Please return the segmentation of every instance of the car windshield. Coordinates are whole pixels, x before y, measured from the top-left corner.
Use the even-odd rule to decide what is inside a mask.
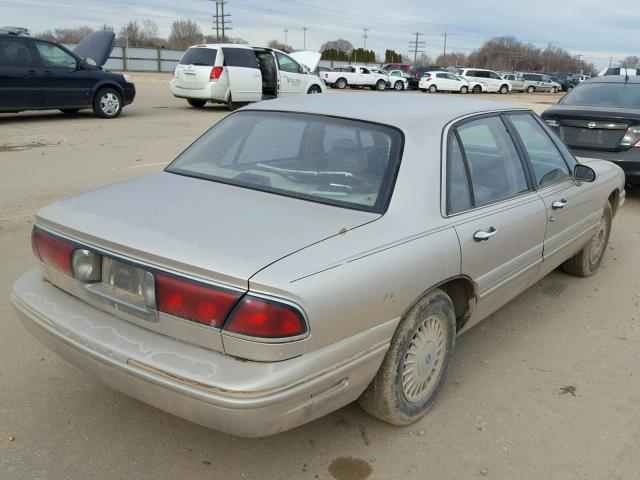
[[[624,83],[606,83],[584,83],[575,88],[561,100],[560,104],[566,105],[585,106],[598,106],[622,108],[640,108],[640,84]]]
[[[394,128],[365,122],[309,114],[261,111],[245,111],[230,115],[209,130],[167,167],[168,172],[344,207],[381,213],[386,209],[399,163],[402,144],[402,134]]]

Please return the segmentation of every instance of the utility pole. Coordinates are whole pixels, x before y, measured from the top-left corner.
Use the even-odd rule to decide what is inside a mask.
[[[443,58],[447,59],[446,58],[447,37],[448,35],[447,29],[447,25],[445,25],[445,30],[443,35],[444,37],[443,56]]]
[[[285,48],[288,44],[288,29],[284,29],[285,39],[285,43],[284,41]]]
[[[225,41],[224,40],[226,36],[226,31],[233,29],[226,25],[232,22],[226,18],[232,16],[229,14],[224,14],[224,5],[229,3],[223,0],[214,0],[216,4],[216,13],[213,17],[215,21],[216,36],[217,42]]]
[[[613,55],[611,55],[609,61],[609,68],[611,68],[613,59]]]
[[[366,50],[366,43],[368,36],[367,32],[369,31],[369,28],[365,27],[363,27],[363,38],[364,42],[363,49]]]
[[[306,50],[306,32],[308,28],[306,27],[304,27],[302,28],[303,32],[303,50]]]
[[[424,41],[419,41],[419,37],[424,35],[424,34],[417,32],[414,33],[415,37],[415,41],[410,42],[410,47],[409,53],[413,53],[414,55],[414,62],[412,63],[416,64],[417,62],[417,54],[420,52],[424,52],[423,47],[424,49],[425,43]]]

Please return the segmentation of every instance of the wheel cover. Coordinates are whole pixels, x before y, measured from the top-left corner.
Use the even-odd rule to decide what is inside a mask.
[[[592,265],[596,264],[600,258],[604,250],[606,241],[607,226],[607,220],[604,214],[601,219],[596,232],[592,238],[589,250],[589,260]]]
[[[436,315],[429,315],[417,328],[406,352],[404,364],[402,370],[402,392],[407,401],[411,403],[419,403],[428,397],[435,387],[442,367],[445,353],[445,330],[442,319]]]
[[[308,93],[311,94],[316,94],[320,93],[319,89],[316,87],[311,87]]]
[[[403,88],[402,83],[398,82],[396,82],[395,87],[396,90],[402,90]]]
[[[120,106],[120,102],[118,98],[114,93],[108,92],[103,95],[100,100],[100,107],[103,113],[110,116],[116,114]]]

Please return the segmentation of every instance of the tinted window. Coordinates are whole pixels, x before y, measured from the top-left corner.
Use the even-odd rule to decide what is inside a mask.
[[[381,212],[386,208],[398,164],[401,145],[401,133],[391,128],[357,121],[305,114],[247,111],[231,115],[217,124],[186,150],[168,167],[167,171],[319,202],[363,210]]]
[[[0,66],[24,67],[29,66],[35,66],[37,62],[35,62],[27,41],[13,38],[0,37]]]
[[[552,82],[551,81],[551,78],[547,76],[541,76],[541,81],[548,83]]]
[[[528,190],[525,173],[517,151],[501,119],[497,117],[489,117],[465,123],[457,128],[468,165],[471,179],[475,206],[481,206],[513,197]]]
[[[448,79],[456,81],[459,81],[459,78],[456,76],[452,74],[445,74]]]
[[[493,79],[497,79],[499,80],[502,78],[494,72],[487,72],[489,76],[489,78]]]
[[[451,135],[448,169],[449,213],[456,213],[470,209],[472,205],[467,173],[459,143],[456,137]]]
[[[598,106],[626,108],[640,108],[640,84],[632,83],[589,83],[580,84],[570,92],[558,103],[565,105]]]
[[[369,74],[371,73],[368,69],[364,68],[362,68],[361,71],[362,74]]]
[[[200,48],[196,47],[188,49],[180,60],[180,64],[185,65],[208,66],[214,66],[216,58],[217,53],[217,49],[204,48]]]
[[[544,186],[570,177],[570,172],[568,167],[562,156],[551,139],[544,130],[542,126],[530,115],[513,115],[508,118],[510,118],[524,146],[534,170],[536,181],[538,186]]]
[[[41,42],[35,42],[35,46],[39,53],[44,66],[54,68],[75,68],[77,65],[77,60],[70,54],[58,46],[49,43]]]
[[[237,67],[258,68],[258,61],[255,53],[252,49],[236,48],[222,48],[224,56],[224,66]]]
[[[437,79],[438,78],[442,78],[445,79],[449,78],[447,74],[441,73],[440,73],[436,74]]]
[[[621,68],[608,68],[604,75],[620,75]]]
[[[303,71],[299,64],[292,59],[286,55],[279,52],[275,52],[278,62],[280,70],[291,73],[303,73]]]

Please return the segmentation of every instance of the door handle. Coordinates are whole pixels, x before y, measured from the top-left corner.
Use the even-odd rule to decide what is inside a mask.
[[[552,205],[552,209],[555,210],[563,209],[568,203],[567,200],[563,199],[561,199],[561,200],[553,202]]]
[[[498,232],[494,227],[490,227],[489,231],[486,231],[480,230],[474,233],[474,240],[477,242],[488,240],[492,237],[498,233]]]

